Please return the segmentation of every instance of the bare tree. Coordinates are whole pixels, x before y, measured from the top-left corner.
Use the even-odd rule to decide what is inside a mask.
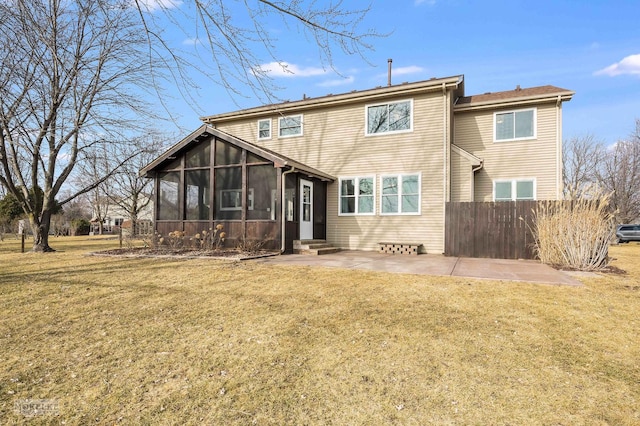
[[[303,33],[318,49],[323,65],[334,70],[333,53],[338,50],[346,54],[361,54],[371,47],[366,40],[379,35],[369,30],[359,32],[359,28],[369,9],[349,10],[340,0],[320,5],[314,0],[269,1],[265,0],[226,1],[222,0],[193,0],[192,7],[178,7],[182,2],[147,0],[54,0],[43,2],[28,0],[0,1],[0,118],[0,184],[19,200],[34,233],[33,251],[50,251],[48,237],[54,200],[86,152],[96,145],[121,140],[138,122],[147,122],[150,108],[145,108],[141,101],[144,94],[160,94],[167,81],[177,86],[187,98],[195,99],[190,90],[195,88],[192,71],[196,70],[223,86],[232,94],[244,94],[239,87],[246,86],[262,100],[271,99],[275,90],[268,70],[260,66],[270,58],[285,69],[287,65],[276,50],[277,41],[268,28],[274,24]],[[196,59],[174,49],[163,32],[169,22],[197,40]],[[109,176],[104,177],[76,190],[59,203],[64,204],[97,186]],[[29,200],[29,190],[41,187],[42,199]]]
[[[92,147],[82,153],[83,158],[77,164],[78,169],[73,180],[77,184],[77,188],[83,188],[94,187],[86,193],[86,199],[91,207],[91,220],[98,222],[98,235],[104,234],[104,220],[108,217],[110,204],[107,194],[108,181],[108,177],[113,175],[119,167],[125,167],[117,150],[113,150],[109,153],[109,148],[113,148],[121,144],[106,145],[100,144]]]
[[[563,144],[563,177],[564,197],[567,199],[578,199],[590,193],[597,184],[597,170],[604,152],[604,146],[591,134],[580,137],[574,137],[570,139]]]
[[[131,222],[131,230],[133,236],[138,228],[139,218],[142,212],[150,206],[153,199],[152,194],[153,180],[141,177],[139,171],[157,157],[158,153],[163,151],[167,146],[166,142],[175,138],[156,133],[151,133],[145,137],[140,137],[131,141],[129,152],[136,154],[131,160],[108,180],[105,192],[110,203],[119,207],[126,215]]]
[[[607,150],[597,172],[598,181],[606,189],[613,192],[611,203],[616,210],[616,218],[619,223],[631,223],[640,217],[640,120],[636,120],[636,127],[634,132],[628,140],[618,142]]]
[[[29,220],[34,236],[33,251],[50,251],[48,240],[51,216],[55,205],[54,200],[85,150],[114,138],[115,133],[132,125],[126,116],[140,112],[142,106],[134,88],[143,83],[146,77],[145,40],[134,12],[109,1],[53,0],[45,2],[16,0],[0,3],[0,9],[3,20],[0,26],[0,46],[4,54],[0,66],[0,184],[18,199]],[[90,185],[70,195],[62,204],[91,189]],[[30,188],[41,188],[42,197],[29,197]]]
[[[195,70],[213,82],[222,86],[233,98],[250,96],[258,98],[262,102],[271,102],[277,98],[277,87],[271,77],[271,68],[262,66],[267,63],[285,73],[292,72],[279,50],[277,34],[285,34],[285,47],[292,33],[301,33],[316,50],[323,68],[339,73],[334,64],[334,55],[339,52],[348,55],[358,55],[366,62],[365,53],[372,50],[371,40],[386,36],[370,28],[360,29],[371,6],[353,6],[355,2],[304,0],[273,1],[265,0],[193,0],[192,7],[176,7],[177,1],[134,0],[139,9],[141,19],[145,26],[153,52],[173,64],[171,79],[197,105],[197,99],[189,95],[193,87],[191,78]],[[180,28],[185,36],[191,40],[195,50],[194,57],[184,51],[177,53],[173,48],[169,51],[167,41],[163,38],[162,29],[167,21]],[[212,64],[208,68],[200,64]],[[285,57],[292,54],[288,49]]]

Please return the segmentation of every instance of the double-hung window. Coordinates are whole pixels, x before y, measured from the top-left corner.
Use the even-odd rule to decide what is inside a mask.
[[[500,112],[494,113],[494,142],[508,141],[530,139],[536,138],[536,108],[528,109]]]
[[[281,117],[279,119],[279,137],[284,137],[303,136],[303,117],[300,113],[300,115],[296,115]]]
[[[258,121],[258,139],[271,139],[271,119],[263,119]]]
[[[373,135],[398,132],[404,132],[411,131],[413,122],[412,115],[413,104],[412,100],[404,100],[400,101],[366,106],[366,135]]]
[[[375,179],[372,175],[365,177],[356,177],[340,178],[339,183],[339,215],[370,215],[374,214],[375,196]]]
[[[380,210],[382,215],[405,214],[420,214],[420,196],[421,174],[416,174],[383,175],[381,178],[381,205]]]
[[[523,179],[521,180],[498,180],[494,181],[494,201],[505,201],[528,200],[535,200],[535,179]]]

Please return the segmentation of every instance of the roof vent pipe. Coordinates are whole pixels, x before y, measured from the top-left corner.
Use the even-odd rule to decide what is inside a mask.
[[[392,58],[388,59],[388,86],[391,86],[391,82],[392,68]]]

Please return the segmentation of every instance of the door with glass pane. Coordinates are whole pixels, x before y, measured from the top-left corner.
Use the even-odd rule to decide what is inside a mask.
[[[300,181],[300,239],[303,240],[313,239],[313,182],[302,179]]]

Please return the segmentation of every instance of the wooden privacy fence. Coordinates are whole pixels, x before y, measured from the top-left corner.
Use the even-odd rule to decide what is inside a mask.
[[[534,239],[532,232],[534,213],[539,201],[515,201],[513,202],[450,202],[446,204],[445,233],[445,255],[469,257],[513,259],[535,259],[536,255],[533,247]]]

